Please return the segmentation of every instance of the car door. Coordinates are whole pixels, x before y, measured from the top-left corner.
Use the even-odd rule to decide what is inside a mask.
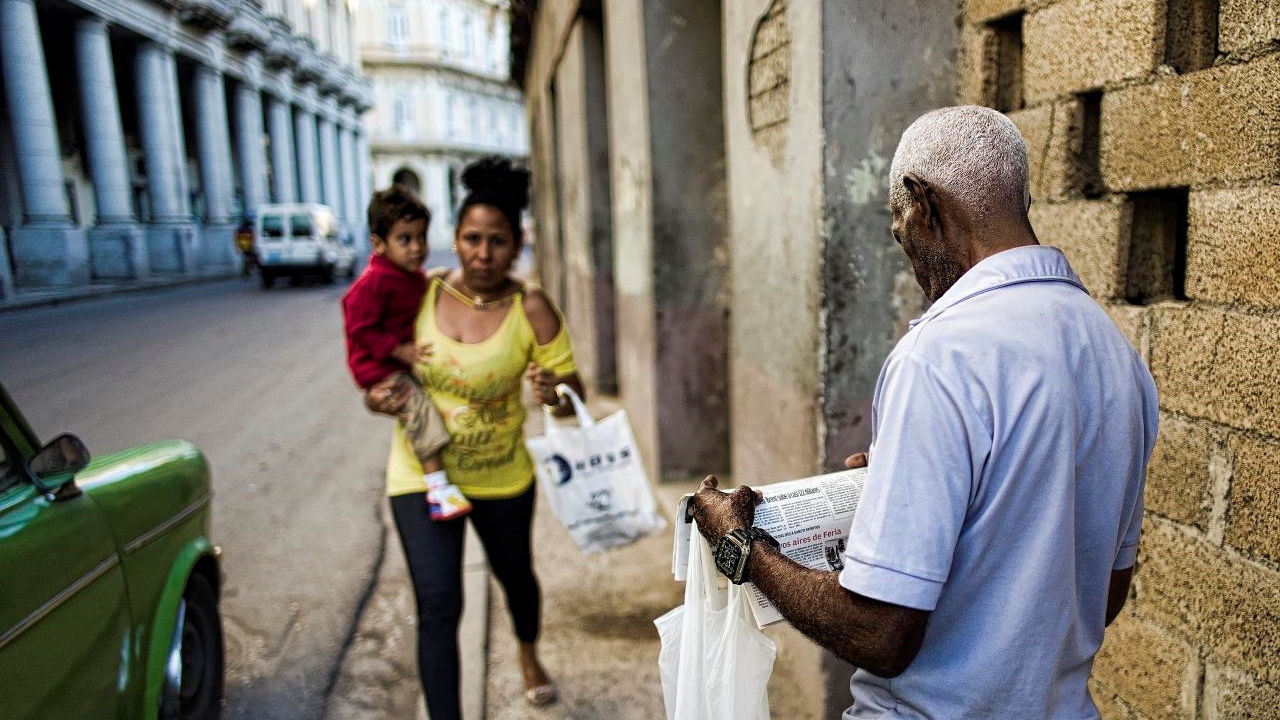
[[[0,419],[0,495],[0,718],[7,720],[106,720],[127,718],[132,700],[124,696],[123,658],[127,656],[128,602],[124,577],[115,541],[100,510],[88,495],[67,493],[67,497],[52,498],[36,488],[26,470],[27,459],[35,452],[30,438],[16,435],[11,417]]]

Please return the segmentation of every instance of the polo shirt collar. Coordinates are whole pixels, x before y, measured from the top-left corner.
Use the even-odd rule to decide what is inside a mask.
[[[909,323],[910,328],[940,314],[947,309],[975,296],[1000,287],[1027,282],[1067,282],[1087,292],[1079,278],[1071,268],[1064,254],[1058,248],[1040,245],[1017,247],[997,253],[981,261],[971,268],[922,315]]]

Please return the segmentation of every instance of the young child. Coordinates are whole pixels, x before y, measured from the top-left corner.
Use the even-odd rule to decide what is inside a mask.
[[[426,393],[413,378],[412,366],[431,355],[431,346],[413,344],[414,326],[427,285],[422,269],[428,253],[427,234],[431,212],[409,189],[396,185],[374,193],[368,208],[368,221],[373,252],[368,265],[342,299],[349,367],[357,384],[366,392],[376,383],[396,375],[396,393],[409,392],[401,423],[426,476],[427,498],[432,520],[444,521],[462,517],[471,511],[471,503],[446,477],[438,453],[450,441],[446,428]]]

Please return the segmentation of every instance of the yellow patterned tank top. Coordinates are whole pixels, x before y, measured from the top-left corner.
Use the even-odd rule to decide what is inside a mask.
[[[447,477],[472,499],[499,499],[513,497],[526,491],[534,479],[533,463],[524,445],[523,425],[527,414],[522,403],[523,375],[530,360],[562,377],[576,371],[566,325],[561,315],[558,335],[545,345],[538,345],[523,305],[523,291],[514,299],[497,331],[480,343],[461,343],[443,334],[436,325],[436,310],[441,280],[432,279],[415,325],[416,342],[433,344],[434,352],[430,359],[414,369],[443,419],[452,440],[440,454]],[[423,472],[397,422],[387,469],[388,495],[393,496],[425,491]]]

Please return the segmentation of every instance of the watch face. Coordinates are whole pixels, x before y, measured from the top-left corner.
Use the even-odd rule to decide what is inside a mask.
[[[725,575],[729,577],[733,577],[737,570],[738,564],[743,549],[726,537],[721,539],[717,546],[715,556],[715,562],[718,569]]]

